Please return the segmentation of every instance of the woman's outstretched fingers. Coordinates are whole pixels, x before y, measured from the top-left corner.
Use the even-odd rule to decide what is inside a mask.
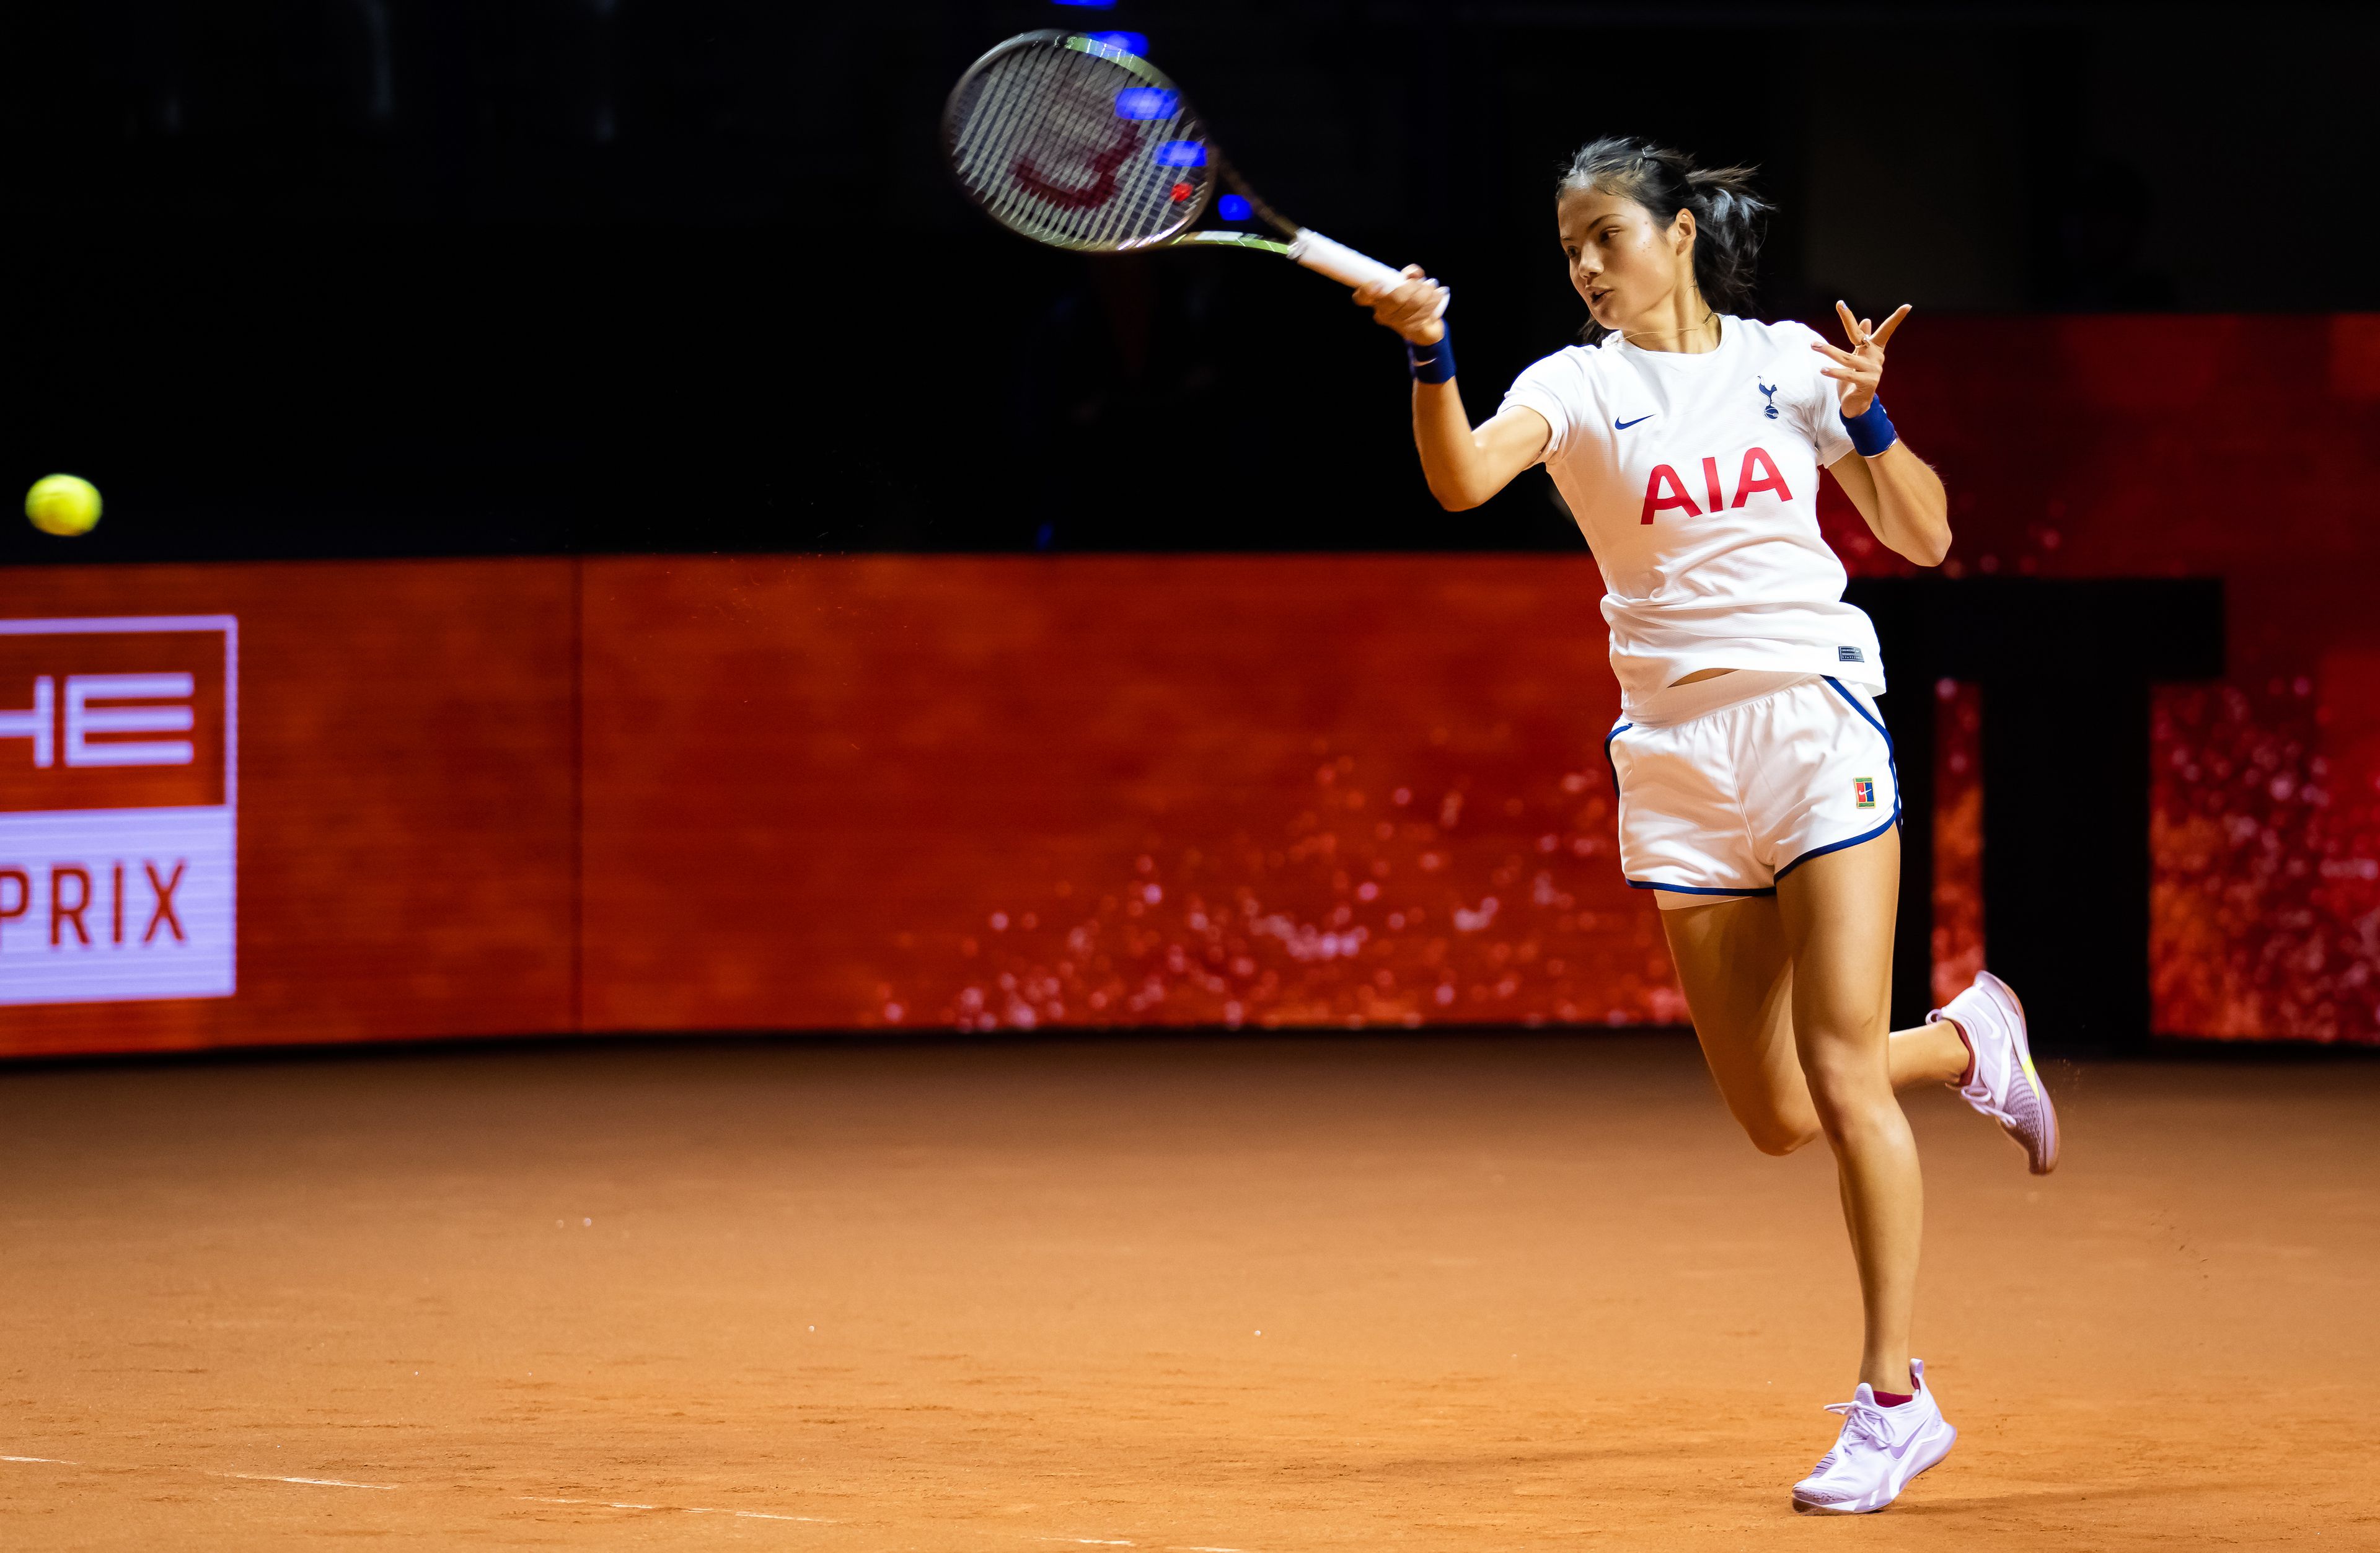
[[[1835,364],[1822,370],[1821,375],[1841,383],[1841,408],[1846,416],[1864,414],[1876,399],[1885,358],[1885,345],[1912,309],[1907,303],[1900,306],[1878,326],[1871,320],[1854,316],[1846,303],[1839,299],[1836,309],[1850,349],[1839,348],[1821,339],[1811,346]]]

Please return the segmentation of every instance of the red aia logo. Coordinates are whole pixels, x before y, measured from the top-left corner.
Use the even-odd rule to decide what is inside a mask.
[[[1779,469],[1767,450],[1755,445],[1743,455],[1732,502],[1726,501],[1720,481],[1718,460],[1709,455],[1700,459],[1706,505],[1698,507],[1673,467],[1665,464],[1655,467],[1648,479],[1640,522],[1652,525],[1659,512],[1675,507],[1690,517],[1729,507],[1742,508],[1754,493],[1773,490],[1782,503],[1794,499]]]

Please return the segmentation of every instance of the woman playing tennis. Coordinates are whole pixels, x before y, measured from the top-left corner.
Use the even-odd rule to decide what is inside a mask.
[[[1888,1007],[1900,867],[1899,799],[1891,749],[1874,699],[1887,688],[1872,623],[1842,596],[1847,576],[1816,523],[1816,473],[1827,468],[1884,545],[1923,566],[1938,564],[1951,542],[1943,482],[1897,435],[1877,395],[1888,344],[1909,308],[1873,326],[1838,304],[1848,349],[1803,326],[1743,318],[1765,212],[1744,169],[1707,170],[1638,139],[1602,139],[1580,150],[1558,185],[1560,249],[1591,322],[1584,343],[1531,365],[1484,424],[1470,426],[1455,382],[1443,289],[1411,267],[1401,284],[1359,291],[1356,299],[1409,343],[1415,436],[1429,490],[1451,511],[1478,506],[1530,466],[1544,462],[1599,564],[1623,716],[1605,743],[1619,798],[1620,855],[1630,885],[1653,892],[1706,1062],[1730,1110],[1761,1151],[1783,1156],[1823,1135],[1833,1152],[1865,1311],[1864,1351],[1838,1442],[1791,1493],[1797,1511],[1857,1514],[1885,1508],[1956,1438],[1909,1347],[1922,1222],[1920,1163],[1896,1090],[1923,1081],[1950,1084],[2022,1144],[2036,1174],[2054,1169],[2059,1146],[2053,1108],[2032,1065],[2022,1006],[2005,984],[1985,973],[1920,1028],[1889,1031]]]

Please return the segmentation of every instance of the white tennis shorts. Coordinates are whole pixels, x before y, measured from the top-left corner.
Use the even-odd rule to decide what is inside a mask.
[[[1868,693],[1828,676],[1810,678],[1753,700],[1670,725],[1619,724],[1605,741],[1618,795],[1620,858],[1629,885],[1653,891],[1665,910],[1707,904],[1716,898],[1775,895],[1778,880],[1812,858],[1880,837],[1900,821],[1900,799],[1890,739]]]

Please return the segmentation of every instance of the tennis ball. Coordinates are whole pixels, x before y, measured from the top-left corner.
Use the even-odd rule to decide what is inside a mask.
[[[35,482],[27,493],[26,513],[34,527],[49,534],[69,537],[87,533],[96,525],[102,514],[102,500],[97,488],[79,477],[67,474],[53,474]]]

